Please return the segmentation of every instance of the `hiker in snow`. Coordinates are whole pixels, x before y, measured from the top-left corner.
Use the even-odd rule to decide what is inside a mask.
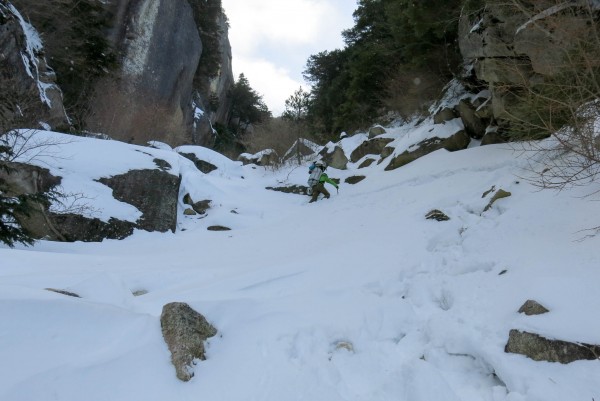
[[[308,180],[309,192],[312,196],[309,203],[315,202],[318,198],[319,194],[323,194],[327,200],[330,196],[330,194],[325,187],[325,183],[328,183],[332,185],[337,189],[339,188],[337,183],[330,179],[324,172],[327,166],[324,162],[320,161],[312,164],[309,168],[310,175]]]

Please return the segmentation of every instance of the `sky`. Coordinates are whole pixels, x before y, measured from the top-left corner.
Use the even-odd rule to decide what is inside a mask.
[[[341,49],[345,47],[340,32],[353,26],[352,14],[357,5],[355,0],[223,0],[222,4],[230,23],[229,38],[232,46],[234,75],[236,79],[243,72],[253,89],[263,96],[263,100],[276,117],[284,111],[284,103],[301,85],[306,91],[309,87],[301,76],[309,56],[327,50]]]
[[[176,233],[136,231],[130,238],[95,243],[38,241],[33,247],[0,248],[0,401],[165,401],[433,401],[600,401],[600,365],[597,359],[566,364],[541,362],[503,351],[512,328],[564,341],[600,344],[600,305],[599,235],[584,239],[583,229],[598,224],[597,202],[583,196],[596,186],[560,192],[541,191],[522,178],[530,162],[505,144],[480,146],[476,140],[468,149],[451,153],[441,149],[395,170],[384,171],[390,159],[358,169],[367,156],[341,170],[328,167],[329,176],[341,179],[339,192],[327,184],[332,197],[308,204],[308,196],[266,190],[272,186],[307,185],[308,164],[266,168],[233,161],[211,150],[197,146],[148,148],[119,142],[43,132],[29,142],[51,140],[53,152],[31,160],[61,177],[65,191],[84,194],[93,207],[87,211],[106,221],[110,216],[135,221],[141,214],[131,205],[117,200],[97,178],[143,169],[156,169],[156,158],[169,162],[167,173],[181,178]],[[183,301],[206,318],[219,332],[206,342],[206,358],[189,367],[196,375],[188,382],[178,381],[160,326],[163,305]],[[431,119],[418,126],[388,127],[382,138],[391,138],[395,156],[426,138],[446,137],[463,128],[453,123],[432,125]],[[187,193],[195,200],[211,199],[206,215],[186,216],[181,198]],[[528,298],[543,304],[550,312],[536,317],[516,312]],[[369,137],[365,132],[338,141],[347,157]],[[218,168],[205,175],[177,152],[190,153]],[[493,194],[482,194],[493,187],[512,193],[484,211]],[[424,218],[435,207],[451,218],[441,222]],[[230,231],[217,232],[206,230],[211,224],[229,227]],[[77,298],[45,290],[49,287],[78,294]],[[358,174],[366,178],[353,186],[345,179]]]

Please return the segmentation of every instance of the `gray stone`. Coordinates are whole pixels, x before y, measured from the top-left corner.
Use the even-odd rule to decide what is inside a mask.
[[[332,152],[322,154],[324,161],[330,166],[337,169],[342,170],[347,169],[348,158],[346,156],[342,148],[338,146],[335,146]]]
[[[484,121],[476,114],[475,109],[471,103],[465,100],[461,100],[457,106],[457,110],[460,117],[464,125],[466,133],[472,138],[481,139],[484,135],[486,131],[486,127],[489,125],[489,120]]]
[[[519,313],[523,313],[528,316],[533,315],[539,315],[544,314],[549,312],[549,310],[534,300],[527,300],[520,308],[518,311]]]
[[[50,212],[46,206],[37,203],[28,216],[24,215],[18,216],[19,223],[36,239],[43,239],[68,242],[81,241],[87,242],[94,241],[101,241],[106,238],[115,239],[122,239],[132,234],[135,227],[134,223],[126,222],[112,218],[107,223],[96,218],[88,218],[77,214],[69,213],[58,214]],[[0,171],[0,178],[6,182],[8,190],[7,195],[16,196],[27,194],[46,193],[54,189],[61,181],[61,177],[56,177],[50,174],[49,170],[35,166],[18,163],[9,163],[12,172]]]
[[[453,108],[450,108],[444,107],[435,113],[433,118],[434,124],[440,124],[446,121],[449,121],[456,118],[458,116]]]
[[[175,302],[164,305],[160,320],[163,337],[171,353],[171,360],[176,370],[176,374],[179,379],[183,381],[188,381],[194,376],[193,367],[195,360],[206,360],[204,342],[209,338],[217,335],[217,330],[200,314],[194,310],[186,303]]]
[[[286,161],[296,157],[297,159],[300,155],[300,158],[308,156],[315,154],[315,151],[311,147],[307,146],[304,140],[297,140],[288,150],[285,155],[283,160]]]
[[[195,154],[187,153],[182,153],[184,152],[180,153],[179,154],[193,162],[197,169],[206,174],[208,174],[213,171],[218,169],[217,168],[217,167],[210,163],[203,160],[200,160]]]
[[[423,141],[413,146],[408,150],[399,155],[395,156],[385,168],[386,171],[392,170],[398,168],[432,152],[441,149],[445,149],[449,151],[454,151],[466,149],[470,142],[470,138],[463,129],[451,136],[443,139],[435,137]]]
[[[505,348],[505,353],[514,353],[524,355],[529,358],[536,361],[558,362],[563,364],[567,364],[579,360],[596,360],[600,355],[600,346],[581,343],[574,343],[558,340],[548,339],[536,334],[512,329],[509,334],[509,338]]]
[[[53,292],[70,297],[81,298],[78,294],[74,293],[69,291],[51,288],[45,288],[45,290]]]
[[[375,137],[386,133],[386,132],[385,128],[379,125],[378,125],[371,127],[368,132],[368,138],[371,139]]]
[[[492,130],[494,131],[488,131],[484,136],[481,142],[481,146],[489,145],[494,144],[499,144],[508,142],[508,139],[506,135],[496,130]]]
[[[512,194],[502,189],[497,190],[494,195],[488,204],[484,209],[484,212],[489,210],[492,206],[497,200],[511,196]]]
[[[432,210],[426,214],[425,218],[434,220],[439,221],[447,221],[451,219],[446,215],[446,214],[441,211],[437,209]]]
[[[209,231],[230,231],[231,229],[231,228],[219,225],[208,226],[207,229]]]
[[[113,198],[132,205],[143,213],[137,224],[139,228],[149,231],[157,231],[164,232],[170,230],[174,232],[176,228],[177,218],[177,205],[181,178],[163,171],[147,169],[143,170],[132,170],[126,173],[108,178],[102,178],[97,180],[113,190]]]
[[[358,167],[358,169],[360,169],[368,167],[374,162],[377,160],[370,158],[366,158]]]
[[[289,185],[291,186],[275,187],[266,187],[266,189],[285,193],[291,193],[295,194],[308,195],[308,188],[307,186],[297,185]]]
[[[351,153],[350,158],[351,162],[355,163],[367,155],[380,155],[388,143],[395,141],[391,138],[375,138],[366,141],[362,143]]]
[[[366,178],[366,176],[352,176],[345,179],[345,182],[349,184],[356,184],[356,183],[360,182]]]

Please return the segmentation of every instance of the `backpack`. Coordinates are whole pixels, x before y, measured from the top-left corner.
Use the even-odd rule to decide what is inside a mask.
[[[320,177],[322,173],[322,171],[320,167],[315,167],[312,171],[308,179],[308,187],[311,188],[315,185],[319,183]]]

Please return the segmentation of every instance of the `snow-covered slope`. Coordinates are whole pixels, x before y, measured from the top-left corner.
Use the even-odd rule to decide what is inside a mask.
[[[230,170],[188,177],[185,186],[218,201],[205,218],[184,217],[176,234],[137,232],[127,240],[67,244],[40,241],[32,248],[0,249],[0,400],[14,401],[249,400],[374,401],[554,401],[600,399],[600,366],[597,361],[581,361],[565,365],[530,360],[523,356],[503,352],[510,329],[519,329],[562,340],[600,344],[600,324],[595,317],[600,307],[598,237],[584,238],[584,229],[599,225],[595,203],[581,197],[585,189],[556,193],[537,190],[521,178],[528,161],[504,144],[453,152],[438,151],[396,170],[384,172],[384,163],[360,170],[328,171],[331,177],[343,178],[339,193],[310,205],[307,197],[264,190],[278,184],[305,184],[308,166],[290,167],[276,172],[256,166],[229,165]],[[198,362],[191,382],[178,381],[159,327],[162,305],[174,301],[186,302],[203,314],[220,332],[208,342],[208,360]],[[535,299],[551,310],[543,316],[526,316],[516,312],[527,299]],[[513,193],[483,212],[491,197],[481,195],[494,186]],[[424,218],[433,208],[444,211],[451,219],[442,223]],[[43,290],[48,287],[76,292],[83,298],[74,298]],[[356,185],[344,184],[344,178],[358,173],[368,177]],[[213,233],[205,229],[216,223],[233,230]],[[143,290],[148,293],[134,298],[131,292]]]

